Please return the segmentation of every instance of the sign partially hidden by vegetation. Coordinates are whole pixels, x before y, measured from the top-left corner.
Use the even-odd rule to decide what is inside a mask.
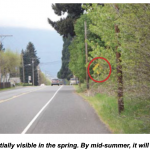
[[[119,109],[119,113],[123,112],[124,108],[124,102],[131,100],[133,104],[132,104],[135,108],[140,103],[144,104],[138,109],[146,112],[144,116],[144,114],[140,115],[137,110],[134,112],[143,123],[150,124],[150,117],[147,112],[150,112],[150,92],[150,82],[149,78],[150,74],[150,51],[149,47],[150,43],[150,26],[149,22],[150,14],[150,5],[146,4],[105,4],[103,5],[97,4],[83,5],[86,13],[82,15],[77,20],[74,25],[76,35],[69,47],[70,55],[69,69],[80,79],[84,80],[85,76],[84,75],[88,64],[85,64],[85,58],[84,21],[88,22],[87,23],[87,29],[88,33],[87,37],[88,49],[88,60],[90,61],[96,57],[103,57],[107,59],[110,63],[112,68],[112,72],[110,78],[105,82],[101,84],[91,82],[91,86],[90,90],[95,92],[95,94],[100,92],[105,91],[104,93],[110,95],[115,95],[118,99]],[[99,76],[103,77],[106,73],[104,67],[102,72],[101,67],[97,64],[91,67],[90,74],[93,74],[94,78]],[[104,62],[101,62],[101,65],[104,66]],[[136,117],[133,119],[137,119]]]
[[[99,75],[101,72],[103,68],[100,64],[97,63],[94,67],[93,70],[95,72]]]

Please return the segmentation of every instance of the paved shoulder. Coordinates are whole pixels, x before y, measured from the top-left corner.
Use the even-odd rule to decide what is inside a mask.
[[[91,133],[95,134],[104,133],[110,133],[106,126],[102,123],[92,107],[83,99],[81,97],[74,93],[74,90],[72,86],[63,86],[51,102],[36,120],[30,128],[27,133],[80,133],[87,133],[85,134]]]

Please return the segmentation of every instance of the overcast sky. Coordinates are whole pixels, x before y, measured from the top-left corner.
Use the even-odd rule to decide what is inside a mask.
[[[23,48],[25,50],[28,43],[28,42],[32,42],[34,45],[37,52],[38,57],[40,58],[41,66],[42,71],[49,73],[51,76],[56,77],[57,73],[59,70],[61,66],[61,62],[62,48],[63,44],[62,37],[53,29],[49,23],[48,24],[47,18],[49,18],[54,21],[58,21],[60,17],[54,14],[54,12],[51,7],[53,1],[49,0],[0,0],[0,35],[13,35],[13,37],[1,38],[0,39],[5,49],[9,48],[14,51],[19,51],[20,53]],[[48,63],[50,62],[56,62],[54,63]]]
[[[51,7],[51,4],[54,3],[54,0],[0,0],[0,24],[1,28],[3,26],[8,27],[6,26],[17,27],[25,27],[32,28],[45,29],[49,29],[53,30],[53,28],[48,25],[47,20],[48,17],[52,19],[54,21],[59,20],[59,16],[55,15]],[[137,2],[135,3],[141,2],[141,1],[142,0],[131,0],[121,1],[115,0],[101,0],[101,4],[103,2],[107,3],[118,2],[120,3],[121,2],[125,3],[130,2]],[[67,3],[80,2],[72,0],[74,1],[64,1]],[[93,2],[100,2],[97,0],[92,0],[94,1],[90,1],[90,3]],[[82,0],[83,3],[89,3],[88,1]],[[144,2],[146,2],[147,0],[142,1],[143,3]],[[58,0],[57,1],[57,3],[59,3]]]
[[[3,27],[20,27],[44,29],[49,29],[53,30],[53,29],[47,22],[47,18],[51,18],[54,21],[59,20],[59,16],[55,15],[51,7],[52,1],[50,0],[0,0],[0,26]]]

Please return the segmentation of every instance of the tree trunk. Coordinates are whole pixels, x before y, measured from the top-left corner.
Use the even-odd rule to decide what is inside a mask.
[[[79,78],[79,86],[81,89],[81,83]]]
[[[85,51],[86,61],[86,65],[88,62],[88,55],[87,42],[86,43],[87,37],[87,30],[86,21],[84,22],[85,36]],[[89,90],[89,80],[87,66],[86,68],[86,82],[87,90]]]
[[[118,108],[119,114],[124,110],[124,106],[123,95],[123,74],[122,70],[121,57],[121,52],[118,52],[118,47],[120,44],[118,41],[118,37],[119,39],[118,35],[120,31],[118,25],[115,25],[115,31],[118,44],[116,47],[116,57],[117,69],[116,67],[117,71],[117,75],[118,89],[117,93],[118,97]],[[117,4],[114,4],[115,10],[116,8],[117,13],[119,13],[119,8]]]
[[[119,114],[124,110],[124,106],[123,95],[123,75],[122,71],[121,58],[121,53],[120,52],[116,52],[116,56],[117,66],[117,75],[118,89],[117,93],[118,97],[118,108]],[[118,46],[116,49],[117,51]]]

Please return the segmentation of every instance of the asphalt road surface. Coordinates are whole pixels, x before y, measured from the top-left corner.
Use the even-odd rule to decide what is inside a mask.
[[[74,88],[72,86],[68,86],[62,85],[64,86],[55,86],[33,87],[24,87],[24,88],[0,92],[0,133],[19,134],[52,134],[50,133],[57,134],[75,134],[73,133],[80,134],[97,134],[104,133],[108,134],[110,132],[106,126],[102,123],[92,107],[83,99],[74,92]]]

